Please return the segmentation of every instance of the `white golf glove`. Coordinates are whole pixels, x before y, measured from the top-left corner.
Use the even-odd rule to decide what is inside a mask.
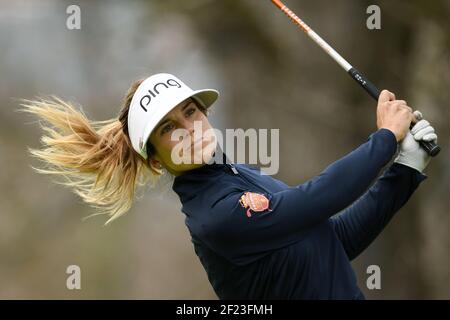
[[[420,111],[414,111],[414,114],[419,121],[414,125],[401,142],[399,152],[394,161],[410,167],[422,172],[426,167],[431,159],[427,152],[421,147],[418,141],[422,140],[427,141],[433,141],[437,144],[437,135],[434,129],[427,120],[422,119],[422,115]]]

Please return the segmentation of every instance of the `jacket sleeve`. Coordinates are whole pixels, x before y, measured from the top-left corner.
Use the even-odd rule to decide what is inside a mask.
[[[427,178],[427,176],[412,168],[398,163],[393,163],[367,192],[353,204],[334,217],[330,218],[331,223],[347,254],[350,260],[356,258],[364,249],[368,247],[381,232],[395,214],[408,200],[421,182]]]
[[[385,165],[391,160],[397,149],[397,142],[394,134],[389,129],[380,129],[370,135],[366,142],[342,158],[333,163],[317,176],[302,184],[274,193],[264,193],[253,190],[238,190],[220,195],[212,200],[210,210],[210,222],[203,240],[215,251],[237,264],[244,264],[257,259],[269,252],[293,243],[302,239],[310,228],[322,222],[326,222],[333,215],[347,207],[362,195],[367,189]],[[247,209],[242,206],[239,201],[241,197],[246,191],[257,192],[264,195],[269,201],[269,209],[257,212],[248,217],[246,213]]]

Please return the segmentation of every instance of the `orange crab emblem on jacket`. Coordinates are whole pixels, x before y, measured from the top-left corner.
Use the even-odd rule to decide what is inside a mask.
[[[269,207],[269,200],[263,195],[258,193],[250,192],[246,192],[240,197],[239,201],[242,207],[247,208],[246,215],[251,218],[251,214],[250,210],[254,212],[260,212],[266,210],[272,211]]]

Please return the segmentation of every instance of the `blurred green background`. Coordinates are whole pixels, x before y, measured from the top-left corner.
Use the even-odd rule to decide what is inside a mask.
[[[193,88],[214,87],[222,93],[211,114],[211,123],[218,128],[280,128],[280,171],[275,177],[291,185],[299,184],[318,174],[328,165],[363,143],[376,128],[375,102],[332,60],[267,0],[111,1],[4,1],[0,2],[0,97],[1,101],[0,156],[0,298],[67,299],[217,299],[194,252],[177,196],[172,192],[170,179],[163,180],[157,190],[148,189],[129,214],[104,228],[105,217],[80,220],[94,211],[68,189],[53,183],[51,177],[37,174],[30,168],[41,164],[27,154],[27,147],[38,148],[42,132],[35,118],[14,111],[18,106],[17,99],[53,94],[79,104],[91,120],[104,120],[117,116],[123,96],[133,80],[159,72],[173,72]],[[286,4],[349,61],[381,89],[387,88],[415,109],[419,109],[437,130],[442,151],[426,168],[427,179],[374,243],[353,262],[359,283],[368,299],[450,299],[450,196],[450,148],[448,144],[450,104],[450,1],[365,1],[285,0]],[[382,290],[366,290],[366,267],[379,264],[382,274]],[[65,269],[72,263],[81,267],[81,290],[67,290]],[[373,3],[381,7],[381,30],[368,30],[366,8]],[[66,7],[78,4],[81,10],[81,30],[68,30]]]

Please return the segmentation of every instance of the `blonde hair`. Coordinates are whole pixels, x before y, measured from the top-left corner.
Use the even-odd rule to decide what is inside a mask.
[[[105,225],[127,212],[131,207],[135,198],[136,188],[140,186],[145,186],[150,181],[154,186],[163,172],[149,164],[151,153],[146,160],[133,149],[128,134],[127,118],[132,96],[144,78],[134,82],[129,89],[125,97],[119,117],[103,121],[90,121],[82,110],[77,110],[72,104],[54,96],[32,100],[22,100],[21,106],[24,108],[19,110],[37,115],[52,126],[40,122],[41,128],[48,134],[41,137],[41,141],[44,146],[41,150],[28,148],[31,155],[45,162],[46,168],[32,168],[39,173],[55,175],[64,179],[54,182],[69,187],[87,203],[99,211],[92,215],[105,214],[110,216]]]

